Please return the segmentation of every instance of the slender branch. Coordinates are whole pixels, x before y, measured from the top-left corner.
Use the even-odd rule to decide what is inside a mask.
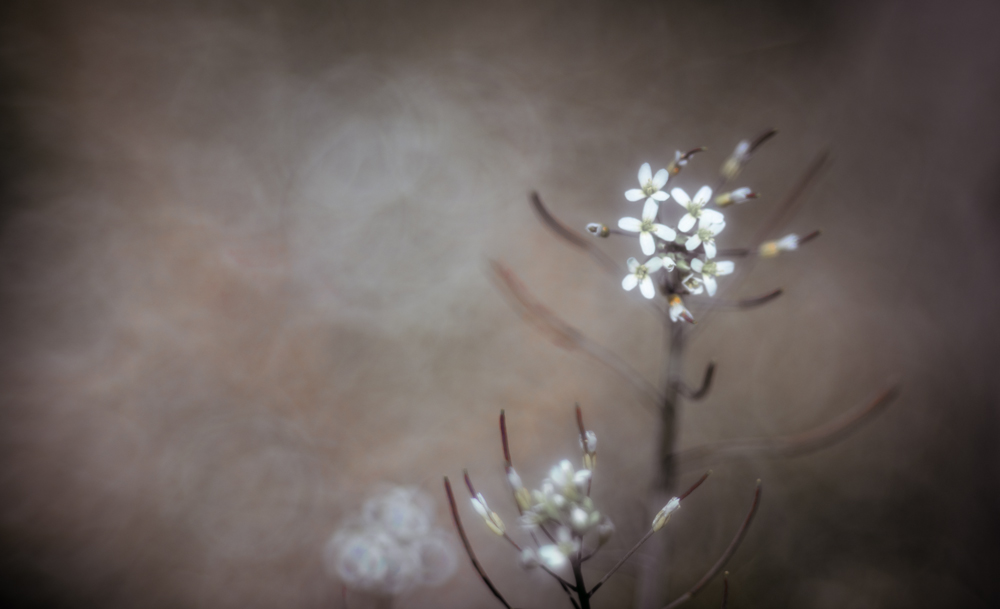
[[[600,587],[647,541],[655,532],[652,528],[615,564],[587,594],[592,597]],[[699,480],[686,491],[678,497],[678,501],[682,501],[687,497],[703,483],[709,477],[712,472],[708,471]]]
[[[729,592],[729,581],[728,579],[729,573],[727,570],[724,574],[724,582],[723,595],[721,607],[723,609],[727,609]]]
[[[791,217],[799,207],[809,186],[818,178],[827,165],[829,157],[828,151],[822,151],[808,167],[802,176],[780,203],[777,208],[763,225],[752,242],[759,243],[765,241],[768,235],[779,230]]]
[[[662,400],[660,392],[629,365],[617,355],[588,338],[575,328],[553,313],[533,297],[512,270],[501,262],[491,260],[491,267],[501,286],[524,318],[546,333],[551,341],[560,347],[569,350],[580,350],[611,369],[630,382],[657,406]]]
[[[684,397],[696,401],[701,399],[709,392],[714,376],[715,366],[715,362],[710,361],[706,368],[701,386],[697,390],[693,390],[684,383],[680,382],[675,383],[678,393]]]
[[[738,248],[718,249],[716,258],[722,259],[727,258],[738,258],[747,257],[751,255],[758,255],[761,246],[751,248]],[[819,237],[823,233],[819,230],[815,230],[798,239],[798,245],[801,246]]]
[[[612,273],[619,273],[620,267],[609,256],[599,249],[593,241],[570,229],[551,214],[542,201],[538,193],[533,191],[530,195],[531,205],[545,225],[557,235],[572,245],[585,251],[599,263]]]
[[[848,413],[824,425],[809,431],[781,438],[771,438],[753,439],[717,443],[688,449],[675,454],[675,461],[678,468],[686,470],[700,468],[727,458],[742,457],[754,455],[788,457],[796,456],[824,448],[843,439],[883,409],[899,395],[899,385],[894,385],[884,391],[864,407]]]
[[[765,305],[781,296],[785,292],[781,287],[765,294],[739,300],[711,299],[702,299],[695,297],[690,298],[691,304],[699,304],[703,303],[709,305],[711,308],[721,310],[743,310]]]
[[[583,578],[580,559],[578,558],[572,561],[572,567],[576,584],[575,589],[581,605],[581,609],[590,609],[590,594],[587,592],[586,585]]]
[[[663,608],[672,609],[691,599],[705,587],[711,579],[720,572],[739,547],[758,508],[761,494],[761,483],[759,479],[750,510],[736,535],[724,553],[711,569],[697,582],[693,588],[677,599]]]
[[[447,496],[454,521],[460,537],[473,566],[492,593],[507,609],[511,609],[511,606],[500,593],[486,574],[476,557],[462,525],[450,483],[448,477],[444,476],[444,484]]]

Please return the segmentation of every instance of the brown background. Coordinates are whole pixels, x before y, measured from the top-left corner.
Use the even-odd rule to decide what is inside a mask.
[[[595,498],[619,525],[616,538],[586,572],[593,581],[642,533],[657,420],[627,385],[596,363],[558,349],[517,317],[489,279],[487,259],[505,259],[541,300],[656,381],[660,363],[660,325],[636,295],[539,226],[525,198],[535,188],[567,223],[608,222],[637,211],[621,197],[643,160],[662,167],[679,147],[710,146],[677,181],[691,191],[711,176],[736,141],[771,126],[780,130],[741,178],[766,197],[731,211],[722,244],[743,246],[816,153],[829,148],[834,162],[788,229],[825,234],[798,254],[759,264],[730,297],[786,287],[787,295],[760,311],[714,314],[694,334],[687,369],[693,380],[710,357],[720,363],[715,389],[705,401],[683,409],[681,444],[796,432],[822,424],[899,379],[903,396],[879,418],[839,446],[791,461],[748,460],[722,465],[667,527],[675,564],[669,585],[677,594],[695,581],[727,544],[760,477],[766,490],[758,520],[731,565],[732,607],[986,607],[1000,602],[994,570],[998,536],[997,374],[998,166],[1000,159],[1000,8],[993,2],[295,2],[5,2],[0,13],[3,75],[3,208],[0,250],[2,409],[0,420],[0,568],[5,605],[81,607],[338,607],[340,584],[324,574],[319,552],[330,533],[380,482],[414,483],[433,494],[446,524],[439,480],[467,468],[508,521],[495,416],[505,407],[522,476],[534,486],[557,459],[576,453],[571,404],[579,400],[601,441]],[[519,607],[563,606],[565,599],[542,575],[520,573],[506,547],[473,525],[471,539],[497,583]],[[397,607],[497,607],[464,559],[451,583],[397,600]],[[628,607],[637,569],[629,566],[596,598],[597,607]],[[638,252],[632,240],[602,242],[617,261]],[[719,606],[718,581],[689,606]],[[354,596],[351,607],[371,606],[373,599]]]

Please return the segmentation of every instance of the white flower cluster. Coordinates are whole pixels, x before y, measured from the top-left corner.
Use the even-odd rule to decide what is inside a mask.
[[[430,587],[442,584],[451,577],[457,566],[457,559],[451,535],[440,528],[433,526],[434,514],[433,504],[427,496],[417,489],[406,487],[392,487],[365,502],[361,517],[345,525],[332,536],[324,549],[324,561],[328,571],[338,576],[349,587],[357,590],[392,595],[399,594],[419,586]]]
[[[544,533],[553,537],[552,543],[540,547],[536,552],[528,547],[522,552],[521,565],[531,567],[541,562],[551,569],[559,568],[565,565],[570,557],[580,551],[583,537],[593,531],[597,532],[599,545],[603,545],[615,530],[611,521],[597,510],[588,494],[593,470],[587,468],[576,470],[568,460],[564,460],[550,470],[549,477],[542,481],[541,487],[528,493],[511,467],[508,477],[522,513],[519,523],[531,532],[542,529]],[[591,432],[587,432],[585,449],[585,462],[593,464],[596,454],[596,436]]]
[[[683,158],[679,151],[670,171],[661,168],[654,176],[650,164],[644,163],[637,172],[640,188],[627,190],[624,197],[631,201],[645,200],[641,218],[624,217],[619,220],[618,226],[622,231],[638,233],[643,254],[651,257],[644,264],[631,257],[627,262],[629,273],[622,281],[622,287],[629,292],[638,285],[643,296],[650,299],[656,295],[656,289],[651,275],[661,270],[671,272],[676,268],[687,274],[679,282],[687,293],[698,294],[706,291],[712,297],[717,289],[716,277],[731,274],[735,268],[732,261],[713,261],[717,254],[716,237],[726,226],[723,213],[706,207],[712,202],[712,187],[702,186],[692,199],[682,188],[673,188],[669,195],[663,190],[670,175],[678,173],[683,165],[676,161]],[[676,230],[660,222],[661,214],[659,203],[671,198],[685,211],[677,221]],[[715,198],[717,207],[744,202],[757,196],[747,188],[740,188]],[[670,297],[671,320],[694,321],[673,288]],[[657,245],[654,236],[660,239],[660,253],[656,255]]]

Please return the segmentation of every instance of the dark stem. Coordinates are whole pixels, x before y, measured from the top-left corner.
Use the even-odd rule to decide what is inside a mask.
[[[571,560],[576,584],[575,588],[579,601],[580,609],[590,609],[590,598],[591,594],[587,592],[582,573],[581,562],[579,558]]]
[[[677,599],[664,607],[663,609],[673,609],[689,600],[702,590],[709,582],[727,563],[739,547],[758,508],[761,494],[761,482],[758,480],[754,498],[750,510],[736,535],[724,553],[711,569],[698,581],[693,588]]]
[[[696,401],[702,399],[710,390],[714,374],[716,363],[710,361],[706,368],[701,386],[697,390],[693,390],[682,382],[678,382],[676,388],[679,394],[688,399]]]

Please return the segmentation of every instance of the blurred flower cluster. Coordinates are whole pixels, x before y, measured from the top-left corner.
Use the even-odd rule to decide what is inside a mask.
[[[451,577],[458,565],[452,535],[434,524],[434,506],[428,496],[419,490],[411,487],[391,487],[366,500],[360,516],[348,521],[328,541],[324,550],[324,561],[329,572],[339,577],[349,589],[388,595],[395,595],[420,587],[431,587],[441,585]]]

